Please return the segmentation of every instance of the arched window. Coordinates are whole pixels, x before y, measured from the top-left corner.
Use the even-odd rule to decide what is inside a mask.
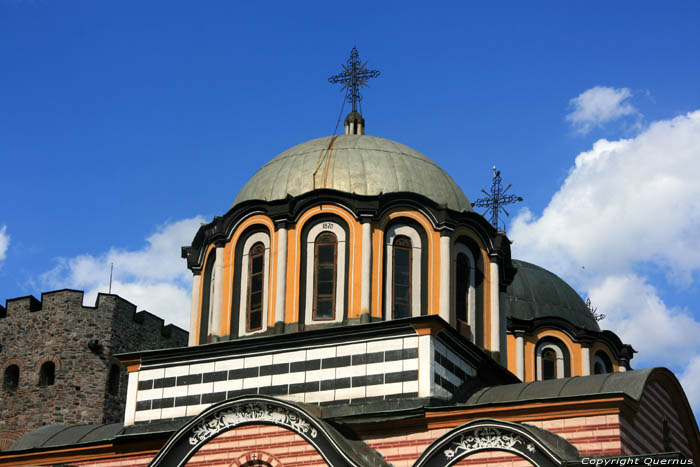
[[[545,348],[542,352],[542,379],[544,380],[557,379],[557,356],[555,350],[551,348]]]
[[[348,245],[352,238],[352,231],[345,222],[334,217],[325,216],[308,223],[302,230],[302,269],[300,301],[300,324],[307,325],[337,323],[341,323],[347,318],[348,274]]]
[[[18,366],[13,364],[7,367],[4,374],[3,381],[3,390],[12,392],[16,390],[18,386],[19,381],[20,371]]]
[[[242,336],[266,331],[268,326],[269,275],[270,271],[270,237],[268,231],[257,231],[247,236],[236,248],[236,255],[240,257],[240,262],[234,274],[234,281],[240,282],[236,287],[236,294],[232,300],[236,305],[232,306],[231,325],[231,336]]]
[[[207,258],[206,264],[203,277],[202,288],[202,295],[200,319],[199,340],[199,344],[206,344],[208,341],[212,316],[214,297],[215,271],[214,265],[216,260],[216,248],[213,247]]]
[[[53,385],[55,381],[55,366],[54,362],[50,361],[45,361],[42,365],[40,369],[39,378],[39,387],[45,387]]]
[[[265,248],[262,242],[258,242],[250,249],[248,265],[249,266],[248,275],[247,326],[247,332],[257,331],[262,329],[263,315],[263,303],[265,260]]]
[[[454,247],[453,266],[453,281],[452,286],[454,313],[451,317],[452,324],[462,333],[469,336],[470,340],[478,345],[483,345],[483,274],[480,268],[480,257],[478,247],[470,238],[462,236],[457,239]],[[468,325],[468,334],[463,328],[463,322]]]
[[[333,320],[335,317],[336,284],[337,262],[337,237],[331,232],[324,232],[316,238],[314,246],[314,285],[313,320]]]
[[[118,396],[119,394],[120,378],[121,374],[120,369],[118,364],[112,364],[109,371],[107,383],[107,390],[110,395],[114,396]]]
[[[469,260],[466,254],[462,253],[457,254],[455,273],[455,313],[457,319],[469,323],[469,318],[468,314],[469,302],[470,268]]]
[[[595,353],[594,360],[594,374],[602,374],[609,373],[613,372],[613,368],[612,363],[606,352],[600,350]]]
[[[412,278],[412,247],[410,239],[405,236],[398,236],[394,238],[392,253],[393,253],[392,298],[392,319],[396,319],[410,317],[412,308],[411,306],[412,300],[411,294]]]
[[[414,226],[396,224],[387,229],[385,236],[385,269],[384,298],[384,315],[386,320],[420,316],[422,308],[421,281],[421,258],[422,244],[421,237]]]
[[[544,380],[568,377],[571,375],[570,362],[570,356],[568,348],[562,341],[552,336],[546,336],[539,341],[536,347],[536,380]]]

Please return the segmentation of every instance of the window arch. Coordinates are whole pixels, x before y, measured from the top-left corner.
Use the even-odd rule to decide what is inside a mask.
[[[451,320],[453,325],[460,331],[459,321],[465,322],[469,327],[470,340],[479,346],[483,345],[483,332],[484,320],[483,316],[484,298],[484,267],[480,248],[474,240],[466,235],[459,235],[455,241],[452,260],[452,282],[451,286],[452,296],[452,309]]]
[[[269,279],[270,261],[270,238],[267,231],[258,231],[248,236],[243,245],[241,252],[239,307],[238,325],[239,335],[246,335],[266,331],[268,326]]]
[[[542,361],[542,380],[556,379],[558,378],[557,369],[557,355],[554,349],[549,347],[543,349],[541,357]]]
[[[475,343],[475,337],[478,327],[477,322],[476,263],[471,249],[462,243],[457,243],[455,246],[453,291],[454,291],[454,325],[458,328],[458,320],[465,322],[469,325],[470,333],[470,340]]]
[[[215,268],[216,256],[216,248],[212,248],[207,258],[203,277],[202,288],[202,295],[200,315],[199,334],[199,344],[204,344],[208,342],[208,336],[210,329],[210,322],[212,318],[212,310],[214,299]]]
[[[412,278],[412,247],[411,240],[405,236],[396,236],[393,243],[392,262],[393,279],[392,288],[392,319],[411,317],[411,306],[412,298],[411,294]]]
[[[107,384],[107,391],[109,395],[115,396],[119,396],[120,383],[121,373],[119,365],[114,362],[110,367],[108,375]]]
[[[39,381],[38,385],[41,387],[46,387],[54,385],[55,381],[55,373],[56,367],[54,361],[45,361],[41,366],[39,374]]]
[[[13,364],[8,366],[5,370],[3,378],[3,391],[13,392],[17,389],[19,382],[20,372],[19,365]]]
[[[337,263],[337,237],[331,232],[323,232],[316,239],[314,246],[314,282],[313,305],[313,320],[330,320],[334,319],[336,287]]]
[[[606,352],[600,350],[595,353],[594,358],[594,374],[600,374],[609,373],[613,372],[613,366],[611,361]]]
[[[536,357],[536,376],[537,380],[554,379],[566,377],[570,377],[570,358],[568,349],[565,344],[558,339],[550,336],[541,339],[536,346],[535,359]]]
[[[423,242],[418,232],[414,227],[403,224],[397,224],[390,227],[385,233],[385,286],[384,290],[385,298],[385,319],[389,319],[420,316],[422,299],[421,290],[421,255]],[[397,292],[399,300],[396,302]],[[398,304],[398,312],[395,308]]]
[[[306,269],[304,295],[302,302],[304,311],[303,324],[310,325],[316,323],[335,323],[342,322],[344,318],[346,287],[346,267],[347,235],[343,224],[335,220],[323,220],[309,228],[305,241],[305,265]]]

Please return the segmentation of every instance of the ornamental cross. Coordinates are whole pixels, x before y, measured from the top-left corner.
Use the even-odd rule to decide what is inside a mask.
[[[352,112],[357,112],[357,104],[362,98],[359,91],[360,86],[368,87],[367,80],[378,77],[381,73],[377,70],[370,70],[366,69],[367,61],[363,65],[359,58],[359,54],[356,47],[353,47],[349,58],[343,68],[343,72],[329,78],[329,82],[334,84],[339,83],[343,85],[341,90],[346,90],[346,94],[345,98],[347,102],[352,102]]]
[[[493,170],[493,181],[490,193],[482,189],[481,191],[488,197],[479,199],[471,205],[474,207],[487,208],[482,215],[485,216],[489,211],[491,212],[490,219],[491,224],[497,229],[499,228],[499,220],[498,218],[500,210],[508,216],[508,212],[503,206],[523,201],[522,197],[506,193],[511,186],[510,183],[504,190],[502,187],[502,180],[499,169],[498,171],[494,165]],[[505,231],[505,224],[503,224],[504,228]]]

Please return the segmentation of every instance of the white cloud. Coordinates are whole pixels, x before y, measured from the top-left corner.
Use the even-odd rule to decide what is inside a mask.
[[[674,119],[655,122],[633,138],[614,141],[600,140],[589,150],[578,155],[568,177],[539,217],[525,208],[513,221],[509,235],[514,241],[513,256],[541,264],[566,278],[576,287],[590,295],[595,306],[608,317],[600,325],[614,331],[627,343],[632,344],[639,352],[633,361],[635,367],[659,365],[681,368],[685,384],[700,380],[700,320],[687,309],[667,305],[660,291],[667,287],[681,289],[690,293],[700,267],[700,250],[697,246],[700,226],[700,110]],[[700,412],[700,394],[693,387],[692,391],[695,411]]]
[[[6,254],[9,246],[10,241],[10,237],[7,233],[7,228],[4,224],[0,230],[0,262],[6,258]]]
[[[180,247],[190,243],[203,218],[196,217],[163,225],[152,235],[146,239],[147,245],[139,250],[126,250],[113,248],[101,255],[82,255],[72,258],[60,258],[56,267],[43,275],[41,279],[45,286],[52,288],[72,288],[85,290],[85,303],[93,305],[98,292],[106,293],[109,288],[110,264],[114,264],[112,292],[135,304],[139,310],[145,309],[174,324],[186,329],[189,325],[191,274],[187,269],[184,261],[180,257]]]
[[[700,407],[700,355],[695,355],[693,358],[689,359],[689,363],[686,367],[685,371],[681,374],[679,378],[691,406],[695,408],[696,416],[698,412],[697,408]]]
[[[565,117],[579,133],[587,133],[596,127],[625,116],[641,115],[638,110],[627,101],[632,95],[628,88],[616,88],[597,86],[583,92],[578,96],[570,100],[570,106],[574,109]]]

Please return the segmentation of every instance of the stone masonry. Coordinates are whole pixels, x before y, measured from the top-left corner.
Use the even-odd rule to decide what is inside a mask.
[[[113,355],[124,352],[187,346],[188,333],[172,324],[165,326],[162,319],[146,311],[137,312],[134,305],[116,295],[98,294],[95,308],[83,306],[83,291],[60,290],[42,294],[41,302],[32,296],[7,300],[5,309],[0,305],[0,409],[0,450],[5,449],[20,436],[43,425],[60,424],[113,423],[122,421],[126,398],[127,372]],[[52,385],[40,385],[40,369],[47,361],[54,362],[55,378]],[[8,370],[13,364],[19,368],[19,379],[16,387],[7,384]],[[118,374],[119,386],[109,384],[110,369]]]

